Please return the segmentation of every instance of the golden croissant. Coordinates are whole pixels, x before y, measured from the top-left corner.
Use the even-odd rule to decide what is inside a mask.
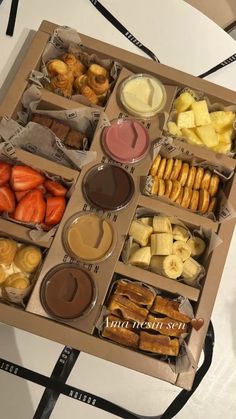
[[[102,75],[98,75],[90,74],[88,76],[88,84],[93,90],[97,95],[101,95],[108,91],[109,86],[109,83],[108,78]]]
[[[97,76],[101,76],[99,75],[106,77],[107,77],[108,73],[107,75],[107,70],[103,67],[97,64],[93,64],[88,68],[87,75],[90,76],[90,75]]]
[[[72,94],[72,81],[71,72],[69,72],[65,74],[59,74],[51,79],[50,84],[52,91],[60,90],[63,95],[67,97],[70,97]]]
[[[31,273],[35,271],[41,261],[42,257],[41,251],[37,247],[28,245],[30,246],[24,246],[20,247],[15,256],[14,261],[15,265],[22,271],[27,273]]]
[[[98,103],[98,98],[94,91],[88,86],[86,85],[84,86],[82,86],[80,92],[81,90],[81,94],[88,99],[91,103],[96,104]]]
[[[14,240],[5,238],[0,238],[0,263],[6,265],[10,265],[13,261],[15,254],[17,250],[17,244]]]
[[[48,72],[51,77],[55,76],[59,74],[66,74],[68,71],[69,70],[67,65],[66,64],[66,63],[59,59],[53,59],[47,63],[47,68]]]
[[[85,73],[86,69],[86,68],[73,54],[69,53],[65,54],[61,57],[64,62],[73,73],[73,74],[75,78],[78,77],[84,73]]]
[[[0,286],[3,284],[6,278],[6,273],[3,267],[1,265],[0,268]]]
[[[86,74],[84,74],[80,76],[76,78],[75,78],[73,86],[74,86],[75,91],[80,93],[81,92],[81,88],[86,85],[87,85],[87,80],[88,78]]]
[[[11,275],[7,277],[6,281],[4,283],[4,287],[10,287],[18,289],[23,289],[27,288],[30,284],[29,280],[23,273],[19,272],[17,273],[11,274]]]

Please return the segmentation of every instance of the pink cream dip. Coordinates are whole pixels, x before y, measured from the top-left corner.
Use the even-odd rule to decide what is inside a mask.
[[[105,129],[103,135],[103,146],[107,154],[113,159],[118,162],[125,163],[134,163],[140,161],[144,157],[145,157],[149,149],[149,137],[148,133],[146,129],[142,124],[137,121],[129,119],[130,120],[122,120],[112,123],[113,124]]]

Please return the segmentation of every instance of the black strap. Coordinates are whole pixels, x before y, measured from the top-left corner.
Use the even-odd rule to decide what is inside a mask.
[[[43,375],[20,366],[12,363],[4,359],[0,358],[0,370],[2,370],[35,383],[74,399],[106,411],[124,419],[171,419],[176,415],[187,402],[201,382],[210,367],[212,360],[214,341],[214,332],[212,323],[210,323],[204,346],[204,362],[197,372],[195,378],[192,389],[191,391],[182,390],[179,394],[163,414],[158,416],[141,416],[131,412],[115,404],[100,397],[63,383],[53,377],[49,378]],[[45,417],[35,416],[41,419]]]
[[[156,56],[150,49],[146,47],[131,34],[113,15],[97,0],[89,0],[103,16],[125,36],[135,45],[145,53],[152,59],[160,63],[160,62]],[[235,61],[236,61],[236,53],[231,56],[219,64],[202,74],[197,77],[202,78],[203,78],[230,64]]]
[[[12,0],[9,19],[8,22],[8,24],[6,32],[6,35],[13,36],[16,19],[18,4],[19,0]]]
[[[73,349],[69,346],[65,346],[59,357],[51,374],[51,378],[56,379],[62,383],[66,382],[74,365],[79,357],[80,351]],[[43,394],[33,417],[33,419],[49,419],[57,401],[60,395],[60,392],[47,388],[46,388]]]
[[[131,42],[140,49],[152,59],[157,62],[160,62],[158,58],[156,56],[150,49],[145,46],[120,23],[98,0],[89,0],[103,16],[123,34]]]

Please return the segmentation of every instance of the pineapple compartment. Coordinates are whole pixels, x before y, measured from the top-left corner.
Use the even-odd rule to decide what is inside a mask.
[[[233,155],[235,151],[235,144],[234,140],[236,135],[235,127],[236,111],[236,106],[226,106],[210,103],[209,99],[199,92],[195,92],[185,87],[179,94],[174,103],[172,111],[168,123],[167,121],[166,132],[176,137],[182,138],[189,143],[192,144],[206,147],[212,151],[219,153]]]

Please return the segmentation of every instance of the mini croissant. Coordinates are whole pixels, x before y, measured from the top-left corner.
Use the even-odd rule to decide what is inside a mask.
[[[84,86],[82,86],[80,92],[81,90],[81,94],[88,99],[91,103],[96,104],[98,103],[98,98],[94,91],[88,86],[86,85]]]
[[[70,53],[66,53],[68,54],[64,54],[61,58],[66,65],[68,66],[69,70],[73,72],[73,75],[75,78],[78,77],[86,72],[86,67],[72,54]]]
[[[71,73],[67,73],[65,74],[59,74],[51,79],[50,83],[50,87],[53,92],[60,90],[64,97],[70,97],[72,94],[72,82]]]
[[[97,95],[101,95],[108,91],[109,86],[109,83],[108,78],[102,75],[95,75],[90,73],[88,76],[88,84],[94,91]]]
[[[90,66],[87,72],[88,77],[89,76],[91,75],[96,76],[101,76],[99,75],[106,77],[107,77],[107,70],[103,67],[97,64],[93,64],[91,65]]]
[[[58,59],[53,59],[47,63],[47,68],[48,72],[51,77],[55,76],[59,74],[66,74],[68,71],[69,70],[67,64],[62,61]]]

